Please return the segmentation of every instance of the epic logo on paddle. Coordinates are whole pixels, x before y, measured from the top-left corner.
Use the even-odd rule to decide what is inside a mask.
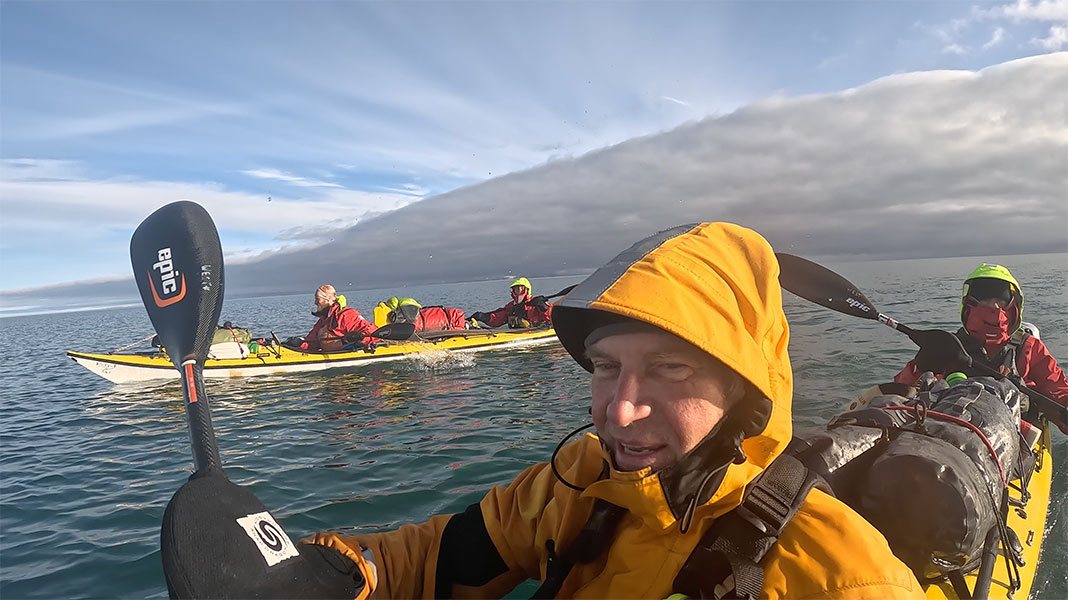
[[[846,303],[850,306],[861,310],[865,312],[870,312],[871,308],[866,304],[862,302],[856,300],[852,298],[846,298]]]
[[[170,247],[157,250],[157,262],[152,265],[153,271],[158,271],[159,291],[155,283],[156,278],[150,270],[148,274],[150,286],[155,304],[161,308],[177,303],[184,298],[186,293],[185,276],[174,268]]]

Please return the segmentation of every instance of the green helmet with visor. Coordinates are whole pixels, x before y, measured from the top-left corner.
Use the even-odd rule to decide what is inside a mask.
[[[1010,331],[1014,331],[1020,327],[1023,312],[1024,296],[1018,282],[1008,269],[1002,265],[984,263],[970,273],[963,284],[960,307],[960,316],[962,324],[967,324],[967,317],[971,307],[982,301],[990,299],[1000,299],[1013,317],[1010,327]]]

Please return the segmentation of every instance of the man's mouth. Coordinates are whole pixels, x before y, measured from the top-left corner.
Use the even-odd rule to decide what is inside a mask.
[[[659,448],[655,446],[645,445],[635,445],[619,442],[618,444],[621,450],[627,454],[635,456],[642,456],[654,453]]]
[[[636,442],[621,442],[617,440],[614,444],[613,457],[616,468],[622,471],[636,471],[648,467],[656,467],[666,459],[665,450],[667,446],[663,444]]]

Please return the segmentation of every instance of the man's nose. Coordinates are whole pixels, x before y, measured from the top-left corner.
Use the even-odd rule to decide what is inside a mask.
[[[647,417],[651,412],[651,407],[642,400],[642,384],[641,379],[637,374],[624,371],[619,376],[612,402],[608,405],[607,416],[611,423],[620,427],[626,427],[635,422]]]

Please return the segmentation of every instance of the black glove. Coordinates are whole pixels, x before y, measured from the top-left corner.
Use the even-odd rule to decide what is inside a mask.
[[[286,347],[295,348],[299,348],[305,341],[303,337],[297,336],[287,338],[282,345]]]
[[[363,333],[358,331],[352,331],[347,333],[343,337],[343,342],[346,344],[357,344],[361,342],[367,336]]]
[[[490,322],[491,318],[489,313],[481,312],[476,312],[472,314],[471,313],[470,318],[487,324]]]
[[[547,311],[549,307],[546,297],[540,295],[531,299],[529,302],[530,305],[535,307],[542,311]]]

